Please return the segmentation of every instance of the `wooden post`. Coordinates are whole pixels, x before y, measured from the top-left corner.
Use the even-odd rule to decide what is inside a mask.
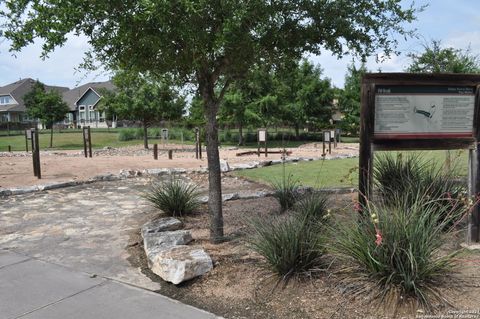
[[[323,147],[322,156],[324,156],[327,154],[325,153],[326,147],[326,131],[322,131],[322,145]]]
[[[195,155],[196,159],[199,159],[199,129],[197,128],[195,128]]]
[[[153,156],[154,160],[158,160],[158,144],[154,144],[153,147]]]
[[[24,131],[25,139],[25,149],[28,154],[29,149],[28,146],[28,130],[26,130]]]
[[[84,155],[86,159],[88,157],[87,150],[87,140],[86,131],[86,127],[82,127],[82,132],[84,148]]]
[[[479,158],[478,156],[479,152],[478,148],[469,150],[468,164],[469,168],[468,175],[468,186],[469,196],[478,196],[478,163]],[[479,226],[480,222],[479,215],[479,209],[477,204],[472,210],[472,211],[468,218],[467,240],[467,244],[471,244],[473,242],[479,242]]]
[[[362,83],[361,92],[361,105],[360,128],[360,140],[359,163],[359,196],[358,200],[360,205],[360,209],[366,206],[367,202],[370,197],[372,185],[372,174],[373,160],[372,143],[371,139],[373,134],[374,112],[369,112],[369,108],[374,106],[375,85]]]
[[[169,160],[172,160],[173,158],[173,150],[169,149],[171,150],[168,150],[168,156]]]
[[[39,179],[41,179],[41,175],[40,154],[39,149],[38,130],[33,128],[30,132],[30,136],[32,141],[32,157],[34,176],[35,176]]]
[[[8,145],[8,152],[11,152],[11,145]]]
[[[199,135],[198,150],[199,148],[199,158],[202,159],[202,145],[201,140]]]
[[[35,150],[36,156],[37,174],[37,178],[40,179],[41,179],[41,174],[40,155],[40,151],[39,140],[38,129],[35,129]]]
[[[88,137],[89,153],[89,157],[92,158],[92,150],[91,135],[91,130],[89,125],[87,128],[88,133]]]

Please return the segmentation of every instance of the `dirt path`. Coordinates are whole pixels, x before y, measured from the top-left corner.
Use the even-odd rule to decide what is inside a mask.
[[[138,147],[132,147],[117,149],[96,150],[93,158],[85,158],[80,151],[41,152],[42,179],[38,180],[33,174],[31,155],[23,152],[0,153],[0,189],[13,187],[46,184],[53,182],[76,180],[84,180],[102,174],[118,174],[122,169],[139,170],[154,168],[202,168],[208,166],[205,152],[202,160],[195,159],[195,153],[191,150],[182,150],[180,146],[170,145],[179,151],[174,152],[174,159],[169,161],[165,150],[160,150],[159,160],[153,160],[152,151],[145,151]],[[251,162],[266,159],[256,155],[236,156],[237,152],[256,151],[256,149],[242,149],[222,148],[219,156],[230,164]],[[292,152],[291,157],[301,157],[320,158],[322,151],[320,142],[316,145],[311,143],[301,148],[287,149]],[[358,155],[358,144],[340,144],[326,157],[342,155]],[[280,159],[282,154],[270,154],[267,159]]]

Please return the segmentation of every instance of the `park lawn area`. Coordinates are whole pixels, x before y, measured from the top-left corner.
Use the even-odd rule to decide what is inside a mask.
[[[297,180],[300,185],[318,188],[337,187],[358,187],[358,158],[350,158],[348,159],[320,160],[316,161],[306,162],[291,163],[283,165],[277,165],[235,172],[236,175],[260,182],[268,184],[279,181],[285,176],[291,175],[293,180]],[[451,151],[452,166],[454,166],[458,175],[463,176],[467,176],[467,151]],[[446,151],[418,151],[414,152],[401,152],[404,157],[409,153],[417,154],[423,158],[439,165],[444,165],[446,157]],[[387,152],[378,152],[374,156],[382,156]],[[396,155],[400,152],[390,152]]]
[[[118,141],[118,131],[109,132],[92,130],[91,135],[93,148],[102,148],[106,146],[115,147],[113,148],[133,145],[143,145],[143,140]],[[53,139],[53,146],[52,150],[78,150],[83,149],[83,141],[81,131],[74,131],[72,132],[61,132],[63,133],[54,132]],[[15,136],[0,136],[0,151],[7,151],[10,144],[12,151],[25,151],[25,139],[23,135],[19,135]],[[49,149],[50,135],[50,131],[44,130],[39,135],[40,147],[42,150]],[[149,139],[149,144],[157,143],[161,144],[161,139]],[[171,140],[171,143],[181,142],[172,140]],[[184,144],[192,144],[187,142]],[[29,150],[31,146],[29,143]]]

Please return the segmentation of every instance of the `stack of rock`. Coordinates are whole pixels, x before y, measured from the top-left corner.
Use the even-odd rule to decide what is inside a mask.
[[[213,268],[213,264],[211,258],[203,249],[196,247],[186,245],[193,240],[190,231],[182,229],[184,224],[178,219],[171,217],[157,219],[147,223],[142,227],[142,235],[144,242],[144,247],[147,258],[149,268],[164,280],[174,284],[178,284],[182,282],[204,274]]]

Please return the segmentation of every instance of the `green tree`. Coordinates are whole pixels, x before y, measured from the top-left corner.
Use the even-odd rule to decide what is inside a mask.
[[[333,93],[331,86],[330,79],[321,79],[322,69],[303,59],[300,63],[296,62],[290,66],[279,71],[276,76],[278,89],[278,94],[282,110],[284,121],[290,124],[295,128],[295,133],[298,140],[299,132],[300,127],[308,123],[312,123],[317,127],[326,126],[331,118],[332,113]]]
[[[361,83],[363,75],[368,72],[366,65],[362,63],[358,69],[353,62],[352,64],[348,66],[347,72],[345,79],[344,90],[341,92],[339,100],[339,110],[343,113],[342,126],[342,130],[348,133],[355,135],[359,135],[360,123],[361,88]]]
[[[420,53],[409,53],[408,56],[411,60],[411,63],[407,69],[407,72],[420,73],[480,73],[480,60],[478,56],[471,53],[469,48],[464,50],[452,48],[452,47],[443,48],[440,40],[432,40],[430,44],[424,46],[424,52]]]
[[[404,29],[405,23],[414,20],[417,10],[413,6],[403,8],[400,0],[366,0],[348,1],[292,0],[269,1],[259,0],[221,0],[123,1],[101,0],[86,2],[82,0],[57,1],[14,0],[5,2],[5,8],[0,15],[3,19],[2,29],[5,37],[11,41],[11,50],[18,50],[34,41],[36,37],[43,39],[43,56],[64,43],[69,33],[83,34],[88,37],[92,49],[89,55],[107,66],[159,74],[170,74],[180,82],[194,82],[203,101],[206,124],[207,157],[209,170],[209,210],[211,217],[211,240],[216,243],[223,239],[223,225],[221,183],[218,143],[217,115],[221,101],[233,79],[246,73],[254,65],[267,64],[301,58],[304,53],[320,54],[326,48],[338,56],[350,52],[365,57],[381,49],[388,55],[396,47],[396,40],[391,38],[391,34],[410,35],[410,31]],[[92,66],[92,59],[87,59],[85,66]]]
[[[27,110],[27,114],[32,118],[39,119],[44,124],[46,128],[50,128],[50,148],[53,148],[53,127],[54,123],[64,120],[69,110],[68,105],[64,102],[60,93],[54,90],[46,91],[44,84],[38,81],[36,81],[33,86],[31,91],[24,95],[23,99]]]
[[[104,101],[100,108],[116,115],[120,119],[141,121],[144,132],[144,148],[148,150],[148,127],[157,122],[165,120],[177,120],[181,118],[184,112],[185,106],[185,101],[172,86],[172,85],[167,79],[158,79],[134,72],[120,71],[114,76],[113,81],[116,87],[116,93],[104,95]]]

